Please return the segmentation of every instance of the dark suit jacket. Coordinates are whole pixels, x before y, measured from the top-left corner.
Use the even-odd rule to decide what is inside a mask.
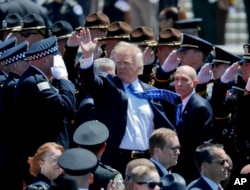
[[[110,132],[109,138],[107,142],[107,148],[102,156],[102,160],[104,164],[110,165],[113,157],[117,152],[122,139],[125,133],[127,117],[128,99],[124,90],[122,82],[117,76],[102,73],[104,74],[98,76],[94,74],[93,70],[93,66],[89,67],[91,68],[81,70],[81,76],[86,89],[90,92],[94,100],[95,106],[95,115],[96,119],[104,123],[108,128]],[[154,114],[154,120],[155,128],[165,127],[174,129],[174,127],[168,119],[164,113],[162,107],[161,102],[156,100],[148,100],[152,110]],[[142,88],[145,90],[147,90],[154,87],[145,83],[141,82]]]
[[[194,156],[195,150],[198,146],[204,142],[211,140],[213,137],[213,111],[208,101],[196,93],[194,93],[190,98],[186,106],[183,111],[182,116],[182,121],[176,128],[180,142],[182,147],[180,153],[177,165],[173,167],[173,172],[179,173],[180,175],[184,177],[187,182],[188,183],[193,180],[199,177],[199,173],[195,166],[194,161]]]
[[[193,181],[187,186],[186,190],[212,190],[212,189],[206,181],[201,177],[200,178]]]

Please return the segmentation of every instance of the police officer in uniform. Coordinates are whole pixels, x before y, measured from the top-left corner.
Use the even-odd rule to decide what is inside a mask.
[[[107,165],[105,165],[101,162],[101,158],[102,154],[105,150],[106,144],[106,140],[108,139],[109,135],[109,131],[107,127],[102,123],[96,120],[92,120],[85,122],[80,125],[75,132],[73,138],[74,142],[80,147],[87,149],[93,152],[97,157],[99,161],[97,169],[94,172],[94,183],[90,185],[89,190],[94,190],[104,188],[106,188],[110,180],[117,180],[121,181],[123,180],[122,175],[120,172],[114,169]]]
[[[63,20],[67,21],[71,24],[73,28],[78,28],[76,27],[82,26],[85,18],[85,14],[80,4],[75,0],[46,0],[42,6],[48,9],[48,16],[52,23],[50,24],[54,24],[57,21]]]

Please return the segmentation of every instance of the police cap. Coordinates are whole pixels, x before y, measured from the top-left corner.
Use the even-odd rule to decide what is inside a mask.
[[[72,25],[69,22],[65,21],[58,21],[54,23],[50,28],[51,34],[56,36],[58,40],[63,39],[69,38],[72,35],[73,29]]]
[[[78,127],[74,133],[73,138],[74,142],[79,145],[85,146],[89,146],[98,145],[106,141],[108,141],[107,140],[109,136],[109,131],[108,129],[103,123],[96,120],[92,120],[83,123]]]
[[[117,39],[128,40],[129,40],[129,35],[132,31],[132,30],[131,26],[127,23],[123,21],[116,21],[112,23],[108,26],[107,33],[108,34],[104,37],[99,40]]]
[[[240,57],[236,55],[226,51],[219,47],[215,46],[213,51],[214,57],[212,60],[212,63],[213,65],[218,64],[226,64],[230,65],[236,62],[241,60],[241,58]]]
[[[199,25],[202,21],[202,18],[193,18],[189,19],[185,19],[179,20],[175,22],[177,29],[195,29],[199,30]]]
[[[106,14],[99,12],[95,12],[90,14],[86,17],[84,27],[88,28],[99,29],[107,29],[110,23],[110,19],[109,18]]]
[[[51,54],[56,54],[58,53],[58,49],[57,40],[55,36],[53,35],[52,37],[46,38],[35,43],[26,51],[25,56],[28,60],[33,60],[41,58]]]
[[[17,61],[22,60],[25,58],[25,52],[27,51],[28,47],[28,42],[26,41],[23,42],[9,49],[4,53],[2,55],[0,58],[0,62],[4,65],[6,65],[17,62]]]
[[[58,159],[58,164],[68,175],[77,176],[85,175],[91,172],[94,172],[98,165],[98,161],[96,155],[90,151],[86,149],[82,148],[71,148],[62,153],[62,154]]]
[[[158,46],[163,46],[161,45],[168,46],[180,46],[181,42],[181,33],[178,29],[172,28],[166,28],[160,32],[159,35],[157,43]]]
[[[176,173],[173,173],[166,175],[161,178],[161,181],[163,185],[162,190],[185,190],[186,188],[186,182],[184,178],[178,174]]]
[[[2,22],[2,28],[0,30],[1,31],[11,30],[12,28],[17,27],[21,27],[22,21],[22,17],[17,13],[9,13],[9,15],[8,13]]]
[[[130,42],[133,43],[140,45],[148,45],[152,44],[150,45],[156,44],[155,36],[153,31],[150,27],[144,26],[140,26],[136,28],[130,33]]]
[[[40,14],[34,13],[30,13],[23,16],[23,22],[22,27],[17,27],[13,28],[13,31],[17,31],[30,30],[36,30],[45,29],[46,27],[45,22],[43,18]]]
[[[16,41],[17,41],[16,37],[11,37],[13,38],[10,38],[4,41],[0,42],[0,58],[4,52],[13,47],[16,45]]]
[[[182,32],[181,42],[180,49],[179,47],[178,51],[183,51],[189,49],[196,49],[202,52],[207,55],[213,50],[213,44],[197,36],[187,34],[183,34]]]

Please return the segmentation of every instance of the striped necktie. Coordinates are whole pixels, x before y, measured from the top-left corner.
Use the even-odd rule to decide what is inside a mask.
[[[181,117],[182,109],[182,103],[181,96],[178,94],[168,90],[162,89],[152,89],[141,92],[139,92],[135,90],[133,85],[131,84],[129,85],[128,86],[129,91],[130,90],[132,94],[139,98],[144,99],[160,99],[165,101],[171,104],[176,106],[176,123],[177,125]]]

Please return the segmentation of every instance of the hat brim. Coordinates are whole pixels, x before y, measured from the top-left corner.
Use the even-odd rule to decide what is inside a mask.
[[[250,60],[246,59],[242,59],[237,63],[241,65],[244,63],[250,63]]]
[[[176,51],[180,52],[191,49],[194,49],[191,47],[181,47]]]

